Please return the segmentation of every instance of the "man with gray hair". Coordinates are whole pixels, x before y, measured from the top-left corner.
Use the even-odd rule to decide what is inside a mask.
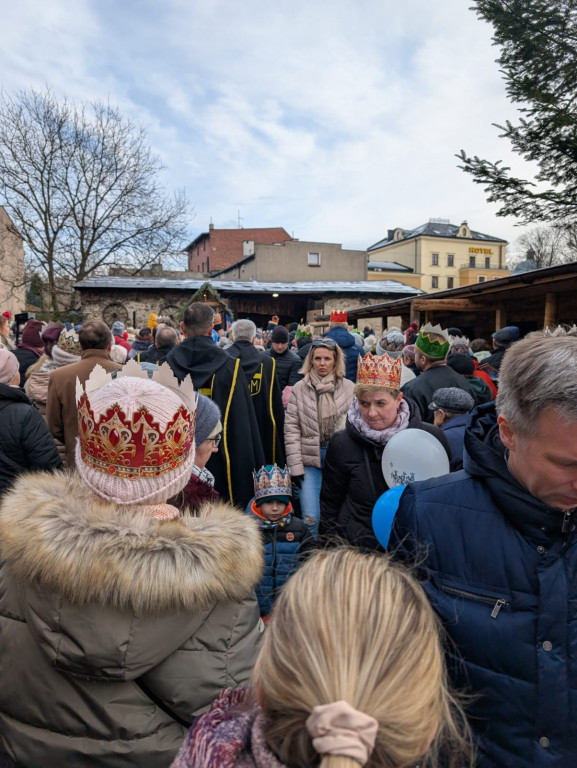
[[[232,324],[232,334],[233,344],[225,350],[233,359],[239,359],[248,383],[248,389],[256,416],[265,458],[265,464],[285,464],[284,435],[284,411],[280,386],[276,374],[276,359],[258,350],[253,344],[256,333],[256,326],[250,319],[240,319]]]
[[[402,494],[393,527],[389,548],[404,561],[415,562],[426,590],[452,641],[447,647],[453,683],[473,693],[468,711],[476,742],[479,768],[577,766],[577,338],[544,336],[515,342],[503,357],[497,402],[478,406],[465,433],[463,471],[411,485]]]

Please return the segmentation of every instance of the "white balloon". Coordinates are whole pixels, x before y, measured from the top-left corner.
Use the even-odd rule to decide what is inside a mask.
[[[438,439],[428,432],[420,429],[405,429],[392,437],[385,446],[382,456],[382,469],[385,480],[389,488],[435,477],[449,473],[450,466],[448,457],[445,449]]]

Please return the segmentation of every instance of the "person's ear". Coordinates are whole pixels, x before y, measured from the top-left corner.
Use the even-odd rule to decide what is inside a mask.
[[[518,443],[518,439],[509,422],[503,414],[499,414],[498,418],[498,422],[500,437],[503,444],[509,450],[515,449]]]

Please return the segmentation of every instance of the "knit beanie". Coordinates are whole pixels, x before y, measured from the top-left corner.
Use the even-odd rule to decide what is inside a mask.
[[[289,339],[289,333],[287,329],[283,326],[278,326],[272,331],[271,338],[271,342],[276,343],[288,343]]]
[[[413,344],[408,344],[410,345],[406,345],[403,349],[403,355],[413,361],[415,360],[415,345]]]
[[[195,405],[184,402],[177,392],[153,380],[128,376],[122,376],[89,393],[89,404],[94,416],[94,424],[88,426],[90,433],[111,434],[116,429],[120,446],[123,440],[131,440],[131,432],[140,439],[144,416],[140,412],[143,407],[153,419],[146,422],[154,432],[154,446],[173,445],[170,434],[164,434],[169,423],[183,404],[193,413]],[[154,476],[154,468],[158,466],[154,458],[150,461],[151,475],[144,477],[138,473],[133,477],[120,477],[114,473],[114,466],[108,467],[106,459],[99,462],[100,466],[96,468],[97,462],[92,461],[92,455],[83,455],[82,437],[83,431],[82,419],[86,417],[79,408],[79,433],[81,437],[77,442],[75,453],[77,470],[85,483],[97,495],[121,505],[156,504],[164,502],[181,491],[188,482],[195,455],[194,439],[192,440],[184,461],[173,469],[169,468]],[[102,421],[98,422],[114,405],[118,405],[123,415],[122,425],[118,424],[118,428],[109,422],[108,429],[102,430]],[[141,469],[146,466],[143,461]]]
[[[5,348],[0,348],[0,384],[10,384],[14,379],[19,370],[19,364],[18,360],[14,354]]]
[[[475,369],[473,359],[471,356],[460,353],[450,353],[447,358],[447,364],[457,372],[464,376],[468,376],[473,375]]]
[[[61,325],[50,325],[45,328],[41,333],[41,337],[44,343],[49,342],[53,343],[57,342],[60,336],[62,329]]]
[[[124,323],[120,321],[115,321],[111,328],[111,332],[113,336],[122,337],[125,331]]]
[[[21,345],[28,347],[41,348],[45,345],[41,336],[41,332],[44,324],[38,320],[30,319],[26,324],[23,330],[21,338]]]
[[[199,446],[214,434],[215,429],[220,423],[221,414],[218,406],[208,397],[204,395],[199,395],[198,398],[195,435],[195,445]]]

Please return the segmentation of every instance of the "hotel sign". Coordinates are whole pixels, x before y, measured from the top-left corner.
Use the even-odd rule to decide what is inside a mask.
[[[473,247],[469,247],[469,253],[480,254],[490,255],[493,253],[492,249],[477,248]]]

